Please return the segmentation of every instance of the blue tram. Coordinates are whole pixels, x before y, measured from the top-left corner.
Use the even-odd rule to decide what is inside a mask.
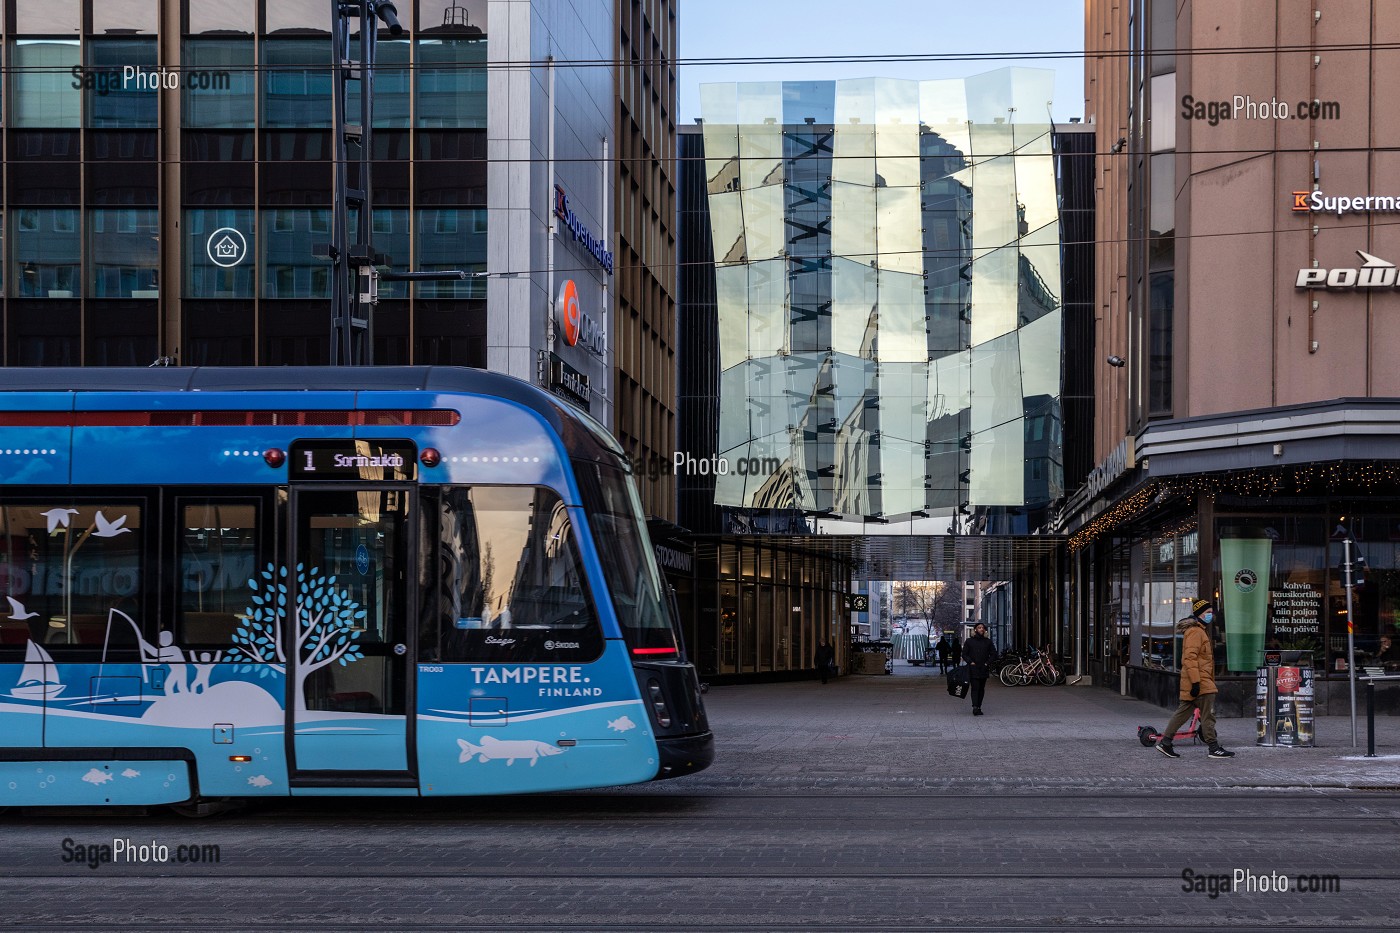
[[[684,657],[624,453],[601,425],[547,393],[509,377],[458,367],[352,369],[0,369],[0,777],[0,805],[155,805],[294,795],[463,795],[550,791],[640,782],[698,771],[712,762],[713,745],[694,670]]]

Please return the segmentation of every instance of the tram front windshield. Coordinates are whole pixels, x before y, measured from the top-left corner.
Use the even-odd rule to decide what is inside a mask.
[[[662,594],[659,571],[643,523],[640,502],[634,485],[621,469],[590,461],[576,461],[575,469],[595,544],[619,623],[634,655],[660,658],[678,655],[676,638]]]

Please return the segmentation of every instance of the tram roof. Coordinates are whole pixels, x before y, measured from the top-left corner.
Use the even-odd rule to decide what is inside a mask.
[[[500,398],[517,404],[541,416],[564,440],[572,454],[595,458],[602,450],[625,459],[625,453],[613,437],[594,418],[539,387],[507,375],[465,367],[440,366],[328,367],[0,367],[0,392],[175,392],[206,393],[331,391],[366,392],[418,391]]]
[[[696,557],[717,556],[721,544],[741,543],[763,545],[763,561],[782,550],[799,551],[852,564],[852,578],[903,581],[982,581],[1008,579],[1048,558],[1053,559],[1065,548],[1065,535],[826,535],[757,535],[699,536],[695,542]]]

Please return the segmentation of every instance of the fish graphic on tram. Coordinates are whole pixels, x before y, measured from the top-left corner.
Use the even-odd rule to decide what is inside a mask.
[[[297,795],[461,795],[553,791],[640,782],[694,773],[712,762],[713,744],[694,668],[687,660],[654,558],[627,458],[602,426],[552,395],[507,376],[445,366],[354,369],[0,370],[0,589],[9,605],[0,632],[0,805],[193,805],[243,798]]]

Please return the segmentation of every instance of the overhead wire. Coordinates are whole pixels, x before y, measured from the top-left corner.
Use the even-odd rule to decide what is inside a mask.
[[[1308,55],[1351,52],[1400,51],[1400,41],[1281,45],[1245,45],[1208,48],[1154,49],[1149,53],[1126,48],[1083,50],[1070,49],[1013,51],[726,56],[597,58],[557,58],[463,62],[380,62],[377,67],[383,70],[433,70],[470,69],[529,70],[538,68],[693,67],[725,67],[743,65],[858,64],[886,64],[1131,58],[1145,55],[1186,58],[1231,55]],[[409,34],[399,37],[381,36],[377,45],[444,40],[489,44],[489,35],[479,36]],[[329,64],[322,60],[303,63],[241,63],[228,70],[257,73],[267,70],[305,70]],[[330,33],[262,36],[257,41],[271,44],[331,40]],[[31,72],[67,74],[70,68],[50,64],[27,66],[7,63],[4,74]],[[17,37],[12,34],[6,38],[27,42],[75,43],[82,37],[74,36]],[[230,35],[222,33],[213,38],[221,42],[254,41],[253,33]],[[163,65],[167,72],[190,70],[205,72],[212,69],[182,65]],[[77,66],[113,70],[114,66],[72,63]],[[201,42],[201,34],[185,35],[186,41]],[[140,35],[122,35],[127,42],[144,38]],[[91,35],[87,40],[101,44],[105,37]]]
[[[1102,50],[1052,50],[1013,52],[987,52],[758,56],[711,56],[646,59],[633,58],[622,62],[612,59],[561,59],[494,62],[443,62],[379,63],[379,72],[473,69],[532,69],[552,65],[556,68],[585,67],[719,66],[769,64],[814,64],[988,61],[1022,61],[1032,59],[1089,59],[1129,57],[1143,53],[1125,49]],[[903,153],[893,156],[825,153],[818,157],[821,162],[847,159],[879,162],[894,159],[968,159],[966,168],[975,172],[979,162],[1021,158],[1049,159],[1104,158],[1114,156],[1146,158],[1150,153],[1121,150],[1065,153],[1047,152],[1022,152],[1023,145],[1007,152],[990,152],[985,155],[953,153]],[[731,163],[791,161],[791,157],[766,155],[694,156],[663,160],[648,156],[630,157],[619,154],[605,160],[597,157],[556,157],[551,160],[534,158],[432,159],[433,166],[511,164],[552,161],[556,164],[599,164],[603,163],[653,165],[663,162],[678,165],[694,161]],[[1074,241],[1057,240],[1055,244],[1023,244],[1024,238],[999,245],[960,249],[878,250],[870,252],[778,257],[773,258],[830,260],[841,258],[855,260],[915,254],[931,258],[965,258],[969,252],[989,253],[1015,245],[1046,246],[1089,246],[1109,244],[1133,244],[1160,240],[1163,234],[1148,234],[1143,236]],[[1209,49],[1185,49],[1155,50],[1153,54],[1183,56],[1277,54],[1319,54],[1325,52],[1368,52],[1391,50],[1400,51],[1400,42],[1376,42],[1286,46],[1233,46]],[[1174,149],[1155,154],[1259,157],[1278,154],[1295,154],[1315,157],[1320,153],[1397,152],[1400,146],[1365,147],[1349,146],[1319,150],[1301,146],[1297,148],[1241,149]],[[323,61],[303,64],[284,64],[252,63],[222,70],[255,75],[264,72],[316,72],[319,66],[330,69]],[[1260,229],[1187,234],[1173,237],[1181,240],[1312,232],[1309,227]],[[248,131],[270,134],[284,132],[329,132],[329,127],[310,128],[300,127],[290,130],[262,127],[182,127],[186,133]],[[7,75],[36,74],[69,75],[71,70],[46,66],[18,66],[8,62],[0,71]],[[1341,223],[1327,224],[1326,230],[1365,229],[1400,225],[1400,221],[1367,221],[1355,224]],[[710,262],[666,263],[645,262],[633,265],[619,264],[617,268],[657,268],[714,265]],[[446,35],[425,37],[421,34],[397,39],[381,38],[384,43],[444,39],[483,41],[468,37]],[[445,129],[432,127],[375,127],[376,132],[433,132]],[[154,66],[169,72],[208,72],[210,68],[182,64]],[[78,131],[78,127],[56,128],[24,128],[11,125],[10,133]],[[279,165],[331,165],[331,160],[296,159],[277,159]],[[24,164],[78,164],[67,158],[45,158],[25,157]],[[537,274],[545,270],[531,269],[489,273],[493,278]],[[1022,127],[1050,129],[1051,123],[1037,121],[1019,124],[1011,122],[1002,125],[1008,130]],[[77,209],[64,206],[11,204],[12,210]],[[322,36],[262,37],[265,42],[320,40]],[[480,205],[420,205],[419,210],[446,209],[481,209]],[[228,210],[282,210],[319,209],[316,205],[292,207],[258,208],[219,207]],[[89,131],[138,131],[155,127],[97,128],[90,126]],[[848,129],[846,124],[815,124],[817,132],[829,127],[834,131]],[[112,65],[74,65],[85,70],[118,70]],[[950,125],[989,128],[998,124],[958,123]],[[805,125],[778,124],[783,127],[792,126],[799,132],[815,132]],[[380,207],[380,211],[410,209],[406,207]],[[173,161],[162,157],[152,161],[163,165]],[[87,159],[83,164],[94,165],[105,160]],[[585,271],[587,267],[571,270],[556,267],[556,271]],[[255,86],[248,93],[255,96],[262,91]],[[745,260],[737,265],[772,260]],[[66,42],[77,41],[74,37],[57,39]],[[183,159],[180,163],[193,163],[200,160]],[[387,160],[375,159],[375,165],[382,165]],[[186,36],[197,43],[199,36]],[[246,34],[247,41],[253,41],[252,34]],[[941,124],[927,124],[931,130]],[[1094,124],[1076,124],[1080,127],[1090,127]],[[1319,214],[1309,213],[1307,217],[1316,218]],[[245,160],[250,164],[265,160]],[[1036,138],[1043,138],[1047,133],[1041,132]]]

